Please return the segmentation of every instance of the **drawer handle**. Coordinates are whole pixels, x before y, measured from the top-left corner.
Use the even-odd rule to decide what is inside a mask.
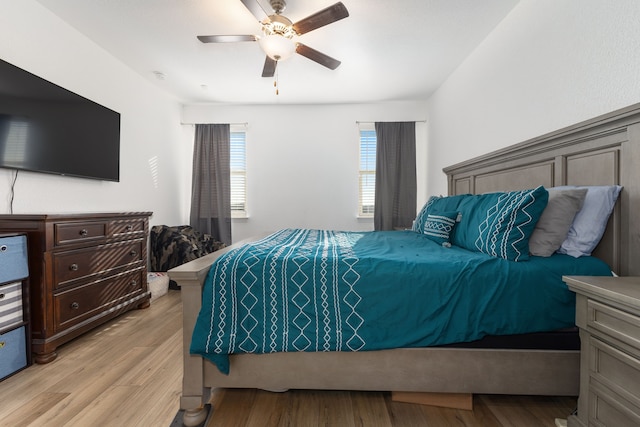
[[[74,302],[70,304],[70,308],[74,310],[80,309],[79,308],[79,303],[75,302]]]
[[[86,229],[81,229],[79,232],[80,235],[83,236],[87,236],[88,234],[88,230]]]
[[[5,295],[4,293],[0,293],[0,300],[4,299]]]
[[[2,245],[1,247],[0,245],[0,252],[2,252],[7,251],[8,247],[6,245]]]
[[[130,254],[130,256],[134,257],[138,255],[137,251],[135,250],[131,250],[129,254]]]
[[[0,349],[4,347],[5,347],[6,342],[4,341],[0,341]]]
[[[69,270],[74,271],[78,271],[79,267],[78,264],[74,263],[69,266]]]
[[[133,226],[131,225],[127,225],[125,228],[126,231],[129,232],[133,230]]]
[[[137,286],[137,282],[135,279],[130,282],[130,286],[135,287],[133,286]]]

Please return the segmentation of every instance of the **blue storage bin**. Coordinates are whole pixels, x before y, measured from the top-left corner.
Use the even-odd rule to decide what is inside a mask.
[[[0,285],[0,331],[6,330],[19,324],[24,321],[23,306],[22,281]]]
[[[0,380],[27,366],[25,331],[25,326],[0,334]]]
[[[21,280],[28,276],[27,251],[26,236],[22,235],[4,237],[0,235],[0,284],[7,282],[11,282]]]

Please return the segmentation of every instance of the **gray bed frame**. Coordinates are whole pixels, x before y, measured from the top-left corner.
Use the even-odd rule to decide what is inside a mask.
[[[201,303],[202,285],[210,264],[228,248],[170,270],[168,275],[181,286],[183,304],[184,356],[183,390],[180,402],[186,427],[198,425],[207,415],[204,406],[209,401],[211,388],[255,388],[277,391],[292,389],[364,390],[403,392],[509,394],[563,396],[577,396],[579,389],[579,351],[442,348],[406,348],[366,352],[243,354],[230,356],[231,367],[229,376],[221,374],[214,365],[200,357],[189,354],[190,338]],[[640,222],[634,219],[640,210],[640,103],[446,168],[449,194],[478,193],[524,189],[540,185],[606,185],[619,184],[624,187],[605,234],[594,255],[606,261],[615,273],[622,275],[640,275]]]

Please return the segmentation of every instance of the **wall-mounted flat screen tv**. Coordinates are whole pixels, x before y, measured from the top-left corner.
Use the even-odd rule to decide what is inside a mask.
[[[0,59],[0,167],[14,169],[113,181],[119,181],[120,123],[120,114]]]

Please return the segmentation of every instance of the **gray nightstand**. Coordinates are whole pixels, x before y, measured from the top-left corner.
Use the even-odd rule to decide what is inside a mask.
[[[570,289],[576,293],[576,324],[580,329],[581,347],[580,392],[577,415],[569,417],[568,426],[609,426],[613,427],[640,426],[640,277],[614,277],[564,276],[564,280]]]

